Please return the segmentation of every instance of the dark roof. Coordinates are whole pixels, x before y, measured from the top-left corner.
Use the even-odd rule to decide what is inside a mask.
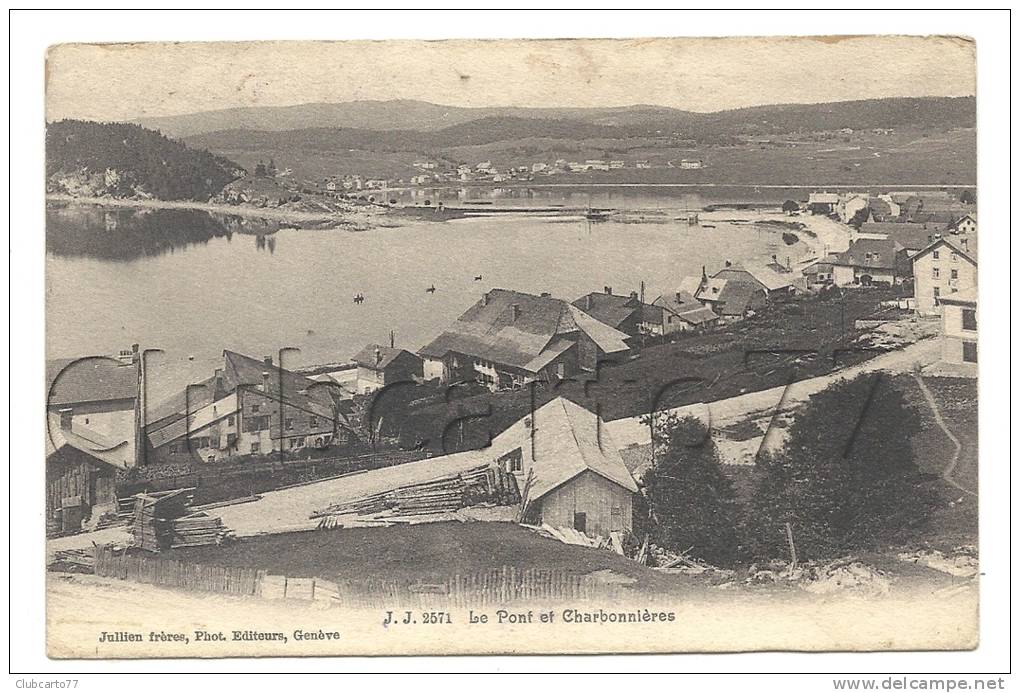
[[[606,324],[617,328],[642,307],[640,302],[635,296],[621,296],[603,292],[592,292],[574,301],[572,305],[582,310],[592,317]]]
[[[417,360],[419,357],[400,348],[388,347],[376,344],[367,344],[353,359],[359,366],[375,370],[382,370],[389,366],[396,358],[405,353]],[[380,357],[377,363],[376,356],[377,349]]]
[[[696,299],[694,295],[682,289],[680,289],[670,294],[666,294],[655,299],[653,305],[659,306],[677,315],[702,307],[702,304]]]
[[[46,362],[47,406],[71,405],[75,403],[126,400],[137,398],[137,375],[135,365],[109,357],[84,357],[69,359],[54,359]]]
[[[193,413],[211,404],[217,399],[242,387],[247,390],[258,391],[263,381],[263,373],[268,373],[266,396],[275,399],[280,399],[287,405],[319,415],[332,417],[333,404],[329,389],[320,382],[270,363],[235,352],[224,350],[224,367],[218,392],[216,386],[216,376],[211,377],[201,383],[202,387],[193,387],[182,391],[155,407],[149,408],[146,428],[149,433],[182,419],[186,409]]]
[[[548,296],[539,296],[498,288],[492,290],[470,308],[448,329],[419,351],[420,355],[441,358],[451,351],[509,366],[524,369],[549,346],[555,336],[584,332],[606,353],[615,353],[628,348],[625,342],[627,335],[593,318],[566,301]]]
[[[716,300],[720,305],[719,310],[722,315],[741,315],[750,307],[755,294],[764,294],[764,290],[748,282],[732,281],[726,281],[720,291]]]
[[[718,316],[714,311],[707,307],[701,307],[680,313],[678,317],[685,322],[695,325],[700,325],[717,320]]]
[[[938,223],[886,222],[867,222],[861,226],[860,233],[886,235],[888,239],[898,242],[902,247],[908,250],[919,250],[930,243],[938,236],[946,233],[946,225]]]
[[[899,247],[895,241],[890,239],[858,239],[851,244],[847,251],[840,253],[834,265],[857,267],[872,269],[882,269],[895,270],[897,266],[897,254]]]

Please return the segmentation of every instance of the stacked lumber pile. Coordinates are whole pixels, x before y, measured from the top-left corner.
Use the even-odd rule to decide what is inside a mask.
[[[219,517],[212,517],[203,512],[195,512],[188,515],[172,520],[170,534],[171,547],[190,547],[217,544],[221,544],[226,540],[233,537],[232,531],[227,529]]]
[[[204,513],[194,511],[191,507],[194,489],[180,489],[171,491],[138,494],[133,497],[134,507],[131,523],[131,530],[135,546],[151,552],[158,552],[172,547],[195,546],[217,544],[232,535],[224,526],[220,518],[211,517]]]
[[[336,517],[346,515],[359,515],[359,522],[367,521],[382,524],[402,518],[455,512],[462,508],[483,504],[498,505],[514,505],[520,501],[520,496],[514,476],[496,464],[480,466],[458,474],[450,475],[426,482],[397,487],[386,491],[344,501],[312,513],[311,518],[321,518],[320,528],[330,528],[338,525]]]
[[[52,559],[49,563],[49,569],[63,572],[86,573],[93,573],[95,569],[95,554],[92,548],[86,549],[76,549],[58,550],[54,552]]]

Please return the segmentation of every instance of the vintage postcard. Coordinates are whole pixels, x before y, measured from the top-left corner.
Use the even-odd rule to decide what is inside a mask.
[[[48,655],[53,658],[894,650],[964,650],[978,646],[977,238],[975,44],[966,37],[857,36],[696,39],[63,44],[46,55],[46,457],[45,508]]]

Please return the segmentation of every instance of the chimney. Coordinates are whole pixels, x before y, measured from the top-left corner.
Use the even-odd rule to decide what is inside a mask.
[[[604,286],[604,293],[608,295],[608,294],[612,294],[612,287],[610,286]]]
[[[550,297],[552,293],[548,292],[541,292],[540,297],[545,298]]]
[[[482,298],[482,302],[483,306],[487,306],[489,303],[489,293],[487,292],[483,294]]]
[[[730,260],[726,260],[724,263],[724,266],[727,267],[727,268],[732,266],[732,262]]]
[[[639,298],[642,304],[643,303],[645,302],[645,284],[644,280],[641,280],[640,285],[640,294]]]
[[[681,292],[677,291],[675,295],[675,299],[677,304],[679,305],[683,303],[682,295]]]
[[[707,281],[707,274],[706,267],[704,264],[702,267],[702,282]]]
[[[138,363],[140,358],[139,344],[136,343],[131,345],[132,357],[131,361],[134,365]]]
[[[273,357],[268,355],[263,357],[263,361],[265,365],[272,366],[273,364]]]
[[[60,426],[61,430],[70,431],[72,428],[72,424],[73,408],[63,408],[59,410],[60,422]]]
[[[586,310],[590,310],[592,306],[592,299],[591,294],[589,294],[585,296],[585,308]]]
[[[391,349],[395,347],[395,334],[393,330],[391,330],[389,335],[390,337],[390,347]]]
[[[771,257],[773,263],[777,263],[777,255],[775,254],[774,253]]]
[[[636,291],[631,291],[630,294],[630,298],[633,299],[637,299],[638,297],[638,292]]]
[[[224,393],[223,372],[223,368],[217,368],[214,372],[214,397],[218,398],[220,395]]]
[[[511,304],[511,321],[515,322],[520,318],[521,310],[519,304]]]
[[[382,353],[380,348],[377,345],[374,350],[375,365],[377,366],[381,363],[382,359]]]
[[[260,391],[265,392],[269,392],[269,383],[270,373],[266,371],[263,371],[262,374],[260,387]]]

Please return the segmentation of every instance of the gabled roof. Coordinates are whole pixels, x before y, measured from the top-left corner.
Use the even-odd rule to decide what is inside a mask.
[[[128,441],[114,441],[91,429],[78,425],[72,425],[71,429],[61,428],[59,415],[50,414],[47,418],[47,427],[46,454],[48,458],[66,447],[77,450],[93,458],[98,462],[107,464],[118,469],[127,469],[133,462]]]
[[[126,363],[111,357],[97,356],[77,358],[47,360],[46,367],[47,406],[59,406],[87,402],[99,402],[134,399],[137,395],[137,374],[135,365]]]
[[[653,301],[653,305],[659,306],[667,310],[676,315],[702,307],[702,305],[695,297],[692,293],[683,289],[679,289],[671,294],[666,294],[658,297]]]
[[[696,294],[701,285],[702,277],[698,276],[686,276],[679,281],[678,290],[692,295]]]
[[[377,370],[383,370],[387,367],[404,352],[416,359],[420,358],[403,349],[392,347],[388,347],[376,344],[368,344],[354,356],[353,361],[362,367]],[[379,359],[377,363],[376,356],[378,351]]]
[[[699,300],[715,302],[722,300],[721,296],[729,281],[724,278],[711,277],[705,282],[701,289],[697,292],[696,296]]]
[[[583,311],[590,316],[612,327],[617,328],[641,308],[641,302],[634,296],[620,296],[603,292],[592,292],[575,300],[572,305]]]
[[[182,417],[168,425],[148,433],[149,441],[153,448],[157,448],[165,444],[201,430],[215,422],[237,413],[237,396],[235,392],[221,399],[206,405],[196,410],[187,418]]]
[[[840,253],[834,264],[842,266],[858,267],[869,269],[896,269],[897,265],[896,257],[899,247],[896,242],[890,239],[859,239],[851,243],[847,251]]]
[[[607,354],[629,349],[626,343],[627,335],[595,319],[565,301],[547,296],[539,296],[503,289],[493,289],[470,308],[442,334],[419,351],[420,355],[441,358],[451,351],[509,366],[524,369],[550,346],[555,337],[583,331]]]
[[[638,492],[637,485],[625,465],[604,424],[600,425],[596,414],[565,398],[559,397],[536,409],[532,418],[534,429],[534,478],[530,499],[538,499],[582,473],[589,470],[632,492]]]
[[[753,299],[756,293],[764,293],[763,290],[749,283],[743,282],[727,281],[720,292],[717,301],[722,304],[718,309],[722,315],[741,315],[750,308]]]
[[[812,192],[809,196],[808,204],[837,204],[840,199],[838,193]]]
[[[678,317],[685,322],[694,325],[700,325],[717,320],[719,316],[708,307],[702,307],[686,311],[678,314]]]
[[[933,222],[921,224],[910,222],[867,222],[861,226],[860,232],[864,234],[880,234],[891,240],[898,242],[905,249],[915,251],[924,247],[933,241],[936,236],[944,234],[946,230],[946,225]]]
[[[933,250],[943,246],[950,248],[963,258],[977,266],[976,251],[977,253],[976,238],[974,235],[949,235],[935,240],[920,250],[911,257],[911,261],[915,261],[927,255]],[[960,239],[965,239],[968,241],[967,248],[964,249]]]
[[[263,373],[268,373],[267,388],[264,394],[271,399],[282,400],[284,404],[320,416],[333,418],[333,402],[328,387],[324,383],[264,361],[231,351],[224,350],[224,367],[218,391],[215,376],[182,391],[153,407],[149,407],[145,418],[147,431],[150,435],[160,428],[173,425],[183,426],[185,412],[195,413],[213,404],[217,396],[222,400],[225,395],[237,392],[240,387],[250,392],[260,392],[263,381]]]
[[[793,286],[795,278],[792,273],[781,273],[766,266],[754,263],[738,263],[720,270],[713,276],[730,275],[744,273],[768,291],[773,291]]]

